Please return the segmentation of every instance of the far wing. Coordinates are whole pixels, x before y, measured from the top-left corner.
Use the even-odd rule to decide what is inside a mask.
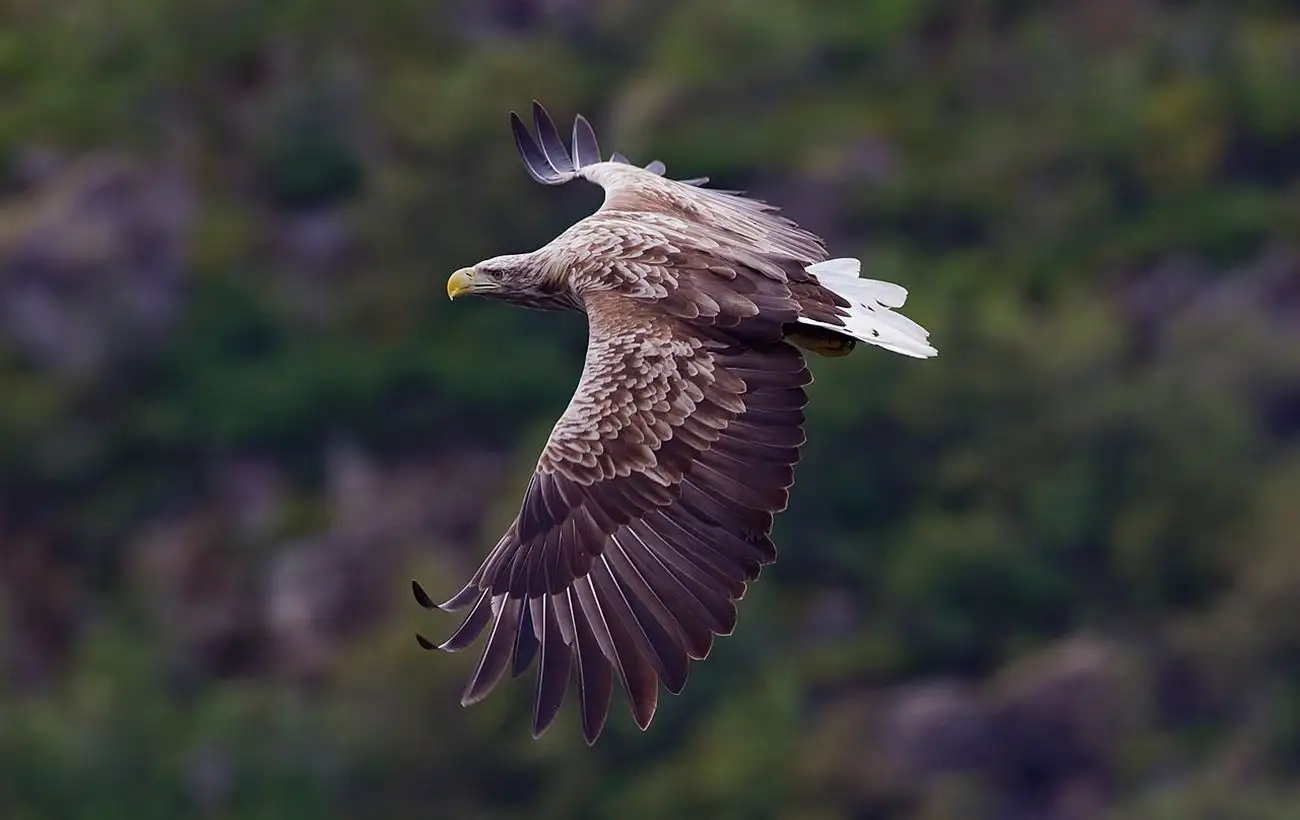
[[[577,178],[584,178],[583,169],[603,161],[596,136],[588,121],[580,113],[575,119],[570,152],[551,117],[539,103],[534,101],[532,105],[532,114],[537,136],[535,140],[516,112],[510,112],[511,126],[519,153],[530,175],[538,182],[549,185],[563,184]],[[666,165],[655,159],[641,170],[651,175],[661,177],[666,174]],[[615,151],[608,161],[635,168],[623,154]],[[680,181],[680,184],[698,186],[708,182],[707,176]]]
[[[705,188],[708,177],[679,181],[666,178],[664,164],[655,160],[643,169],[630,164],[621,154],[613,154],[611,161],[602,161],[596,137],[588,121],[580,114],[575,119],[570,152],[552,119],[543,107],[534,100],[532,111],[537,137],[533,137],[516,113],[511,112],[511,124],[517,148],[532,178],[544,184],[557,185],[581,178],[601,185],[607,194],[601,210],[665,215],[684,220],[725,241],[741,244],[759,253],[795,260],[805,266],[824,261],[827,256],[823,240],[778,214],[776,206],[732,192]]]

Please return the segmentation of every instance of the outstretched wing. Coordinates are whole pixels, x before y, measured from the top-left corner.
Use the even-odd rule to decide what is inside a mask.
[[[774,513],[784,509],[803,440],[804,386],[811,380],[800,351],[780,340],[781,324],[797,312],[784,285],[764,279],[776,293],[766,303],[777,319],[757,320],[765,297],[736,295],[686,320],[662,309],[664,305],[611,294],[588,300],[590,335],[584,371],[574,397],[549,438],[514,523],[466,586],[441,609],[470,609],[461,626],[439,649],[461,651],[491,625],[486,647],[461,701],[468,705],[486,696],[510,668],[516,677],[538,657],[533,733],[536,737],[550,725],[562,703],[571,671],[576,669],[584,736],[593,744],[605,725],[615,676],[621,681],[637,723],[643,730],[654,716],[660,683],[675,694],[685,685],[690,661],[708,656],[714,636],[730,634],[736,619],[735,603],[776,553],[770,535]],[[733,331],[746,315],[757,321],[742,344]],[[434,605],[417,585],[416,596],[426,606]]]
[[[603,161],[596,136],[588,121],[580,114],[576,117],[571,141],[572,149],[571,155],[552,118],[536,100],[532,102],[532,114],[538,140],[533,138],[517,113],[510,112],[511,126],[519,153],[530,175],[538,182],[549,185],[559,185],[578,178],[584,178],[583,170]],[[666,166],[660,161],[654,160],[641,169],[651,175],[661,177],[666,174]],[[631,162],[622,153],[614,152],[608,162],[631,166]],[[699,186],[708,183],[707,176],[678,181],[681,185]]]
[[[606,197],[600,211],[624,211],[642,214],[662,214],[679,218],[698,226],[702,231],[750,248],[758,252],[795,260],[806,266],[828,258],[822,239],[778,214],[776,206],[732,192],[705,188],[708,177],[679,181],[666,178],[664,164],[656,161],[641,169],[631,164],[620,154],[615,153],[610,161],[602,161],[596,137],[588,121],[579,114],[574,121],[571,155],[553,120],[542,106],[534,100],[532,110],[537,137],[531,135],[517,114],[511,112],[511,124],[517,148],[532,178],[544,184],[559,185],[580,178],[603,186]]]

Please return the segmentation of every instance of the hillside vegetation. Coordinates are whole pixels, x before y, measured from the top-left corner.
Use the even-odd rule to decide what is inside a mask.
[[[0,815],[9,820],[432,818],[738,818],[1270,820],[1300,816],[1300,14],[1288,2],[823,0],[375,0],[17,1],[0,5]],[[457,702],[475,657],[421,653],[411,634],[448,635],[457,621],[417,608],[408,581],[450,595],[509,523],[541,444],[577,382],[586,333],[578,319],[445,296],[446,275],[483,257],[535,248],[601,202],[595,186],[539,187],[516,158],[505,115],[537,98],[560,120],[584,112],[609,150],[772,201],[877,277],[908,286],[907,314],[928,328],[941,355],[923,363],[871,349],[814,364],[806,455],[776,535],[781,557],[746,594],[738,625],[642,735],[620,705],[598,747],[587,749],[570,706],[540,742],[528,738],[532,673],[466,711]]]

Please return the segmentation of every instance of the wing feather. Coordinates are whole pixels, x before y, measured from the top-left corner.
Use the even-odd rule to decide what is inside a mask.
[[[679,507],[674,514],[659,513],[655,528],[680,548],[698,559],[728,591],[733,598],[738,599],[743,596],[746,583],[756,577],[760,566],[764,563],[774,560],[774,551],[762,549],[729,532],[707,527],[696,520],[685,526],[680,520],[684,515]]]
[[[574,585],[589,621],[594,627],[599,625],[598,636],[603,635],[608,642],[607,657],[612,663],[627,696],[634,719],[641,729],[648,727],[657,705],[658,677],[648,656],[648,649],[629,611],[625,616],[616,606],[621,600],[616,584],[606,576],[608,565],[602,560],[598,560],[583,582]]]
[[[532,615],[531,601],[537,599],[521,599],[523,603],[521,608],[520,623],[515,642],[511,655],[511,678],[518,678],[532,663],[539,649],[539,638]]]
[[[487,592],[480,592],[477,601],[454,634],[437,647],[445,652],[458,652],[472,644],[486,627],[493,615]]]
[[[611,537],[611,546],[601,557],[604,573],[612,589],[611,594],[617,593],[614,603],[640,633],[640,640],[665,687],[672,693],[679,693],[684,686],[689,672],[689,660],[684,650],[676,620],[659,597],[645,582],[638,571],[627,562],[617,537]]]
[[[573,645],[577,661],[579,697],[581,708],[581,721],[584,737],[589,744],[594,744],[602,732],[607,719],[613,688],[613,678],[609,661],[601,651],[590,621],[585,617],[578,617],[579,609],[575,604],[575,591],[570,587],[562,596],[556,596],[561,623],[567,625],[573,636]]]
[[[562,184],[570,178],[560,174],[551,164],[516,113],[511,112],[510,117],[511,126],[517,149],[529,174],[535,181],[549,185]]]
[[[710,628],[711,617],[705,605],[660,562],[654,556],[635,534],[629,531],[626,535],[627,548],[620,548],[619,553],[627,562],[630,572],[621,572],[620,577],[631,580],[635,578],[643,579],[653,596],[641,598],[650,607],[653,601],[660,601],[677,625],[682,639],[681,645],[690,658],[698,660],[707,657],[712,645],[714,634]]]
[[[539,737],[553,722],[563,702],[569,681],[573,662],[572,641],[564,638],[557,619],[557,602],[548,596],[529,599],[534,622],[541,623],[540,652],[534,708],[533,737]]]
[[[601,161],[601,154],[596,136],[589,122],[580,113],[575,119],[572,143],[572,155],[578,168],[597,163]]]
[[[534,101],[532,105],[532,113],[538,140],[549,164],[560,174],[570,174],[576,170],[563,140],[554,122],[546,111],[541,105]]]
[[[494,688],[506,671],[519,623],[523,599],[502,595],[494,597],[492,606],[497,611],[484,653],[462,696],[462,705],[468,705],[478,702]]]
[[[679,551],[655,531],[641,525],[630,531],[650,561],[672,578],[690,597],[698,607],[690,607],[714,635],[729,635],[734,628],[736,613],[730,596],[715,583],[711,582],[706,573],[683,557]]]

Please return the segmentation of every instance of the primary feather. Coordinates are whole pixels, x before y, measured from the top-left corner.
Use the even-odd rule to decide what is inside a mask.
[[[895,311],[908,295],[899,285],[861,278],[857,259],[828,259],[823,242],[763,202],[702,187],[708,179],[670,180],[657,160],[640,169],[616,153],[606,162],[589,122],[579,116],[567,142],[541,105],[533,103],[534,137],[516,114],[510,116],[515,142],[530,176],[546,185],[584,179],[603,186],[606,198],[599,209],[535,252],[496,257],[452,275],[448,294],[477,293],[524,307],[584,312],[590,325],[587,355],[579,385],[547,441],[514,522],[463,588],[439,608],[469,611],[451,638],[435,648],[459,652],[487,631],[485,649],[463,695],[466,705],[484,698],[509,670],[516,677],[537,660],[533,733],[538,736],[556,719],[571,675],[575,676],[583,734],[593,744],[606,724],[615,677],[624,691],[637,726],[647,728],[656,710],[659,684],[675,694],[685,686],[691,662],[707,657],[715,637],[731,633],[736,621],[736,603],[777,553],[770,537],[774,515],[785,508],[804,438],[805,388],[811,379],[800,347],[841,356],[859,340],[917,358],[936,355],[923,328]],[[436,606],[416,583],[416,599],[429,609]]]

